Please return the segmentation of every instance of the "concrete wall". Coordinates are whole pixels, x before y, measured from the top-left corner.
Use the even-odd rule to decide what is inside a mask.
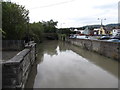
[[[33,64],[35,60],[36,56],[36,43],[31,43],[31,44],[26,46],[25,49],[20,52],[15,56],[11,59],[5,62],[2,62],[2,87],[5,88],[24,88],[26,82],[28,77],[28,75],[30,71],[31,67]]]
[[[81,39],[67,39],[66,41],[78,46],[79,46],[88,50],[93,51],[105,56],[113,59],[120,60],[120,43],[116,42],[112,42],[102,41],[95,40]]]

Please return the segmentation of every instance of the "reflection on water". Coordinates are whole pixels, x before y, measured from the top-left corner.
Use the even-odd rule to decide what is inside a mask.
[[[117,61],[112,60],[103,56],[97,54],[80,48],[63,42],[57,41],[47,41],[40,45],[39,44],[38,51],[39,52],[38,55],[37,60],[31,71],[26,87],[27,88],[117,88],[118,86],[118,65]]]

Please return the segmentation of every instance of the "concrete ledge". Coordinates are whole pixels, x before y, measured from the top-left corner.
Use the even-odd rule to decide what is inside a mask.
[[[72,44],[79,46],[88,50],[96,52],[102,55],[116,60],[120,60],[120,54],[119,56],[120,52],[120,42],[111,42],[96,40],[82,39],[66,39],[66,41],[71,43]]]
[[[31,69],[31,67],[34,63],[36,58],[36,43],[33,43],[29,44],[29,45],[25,47],[25,49],[20,52],[15,56],[9,60],[5,62],[2,62],[2,79],[3,77],[2,82],[2,87],[5,88],[24,88],[25,85],[28,77],[28,75]]]

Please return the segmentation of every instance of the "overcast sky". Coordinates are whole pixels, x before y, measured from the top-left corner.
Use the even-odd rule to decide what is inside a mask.
[[[17,4],[24,5],[30,12],[29,14],[30,18],[30,22],[36,22],[44,20],[42,21],[47,21],[51,19],[55,20],[53,21],[58,21],[58,27],[78,27],[86,25],[99,24],[100,24],[100,20],[97,20],[97,18],[101,18],[102,19],[106,18],[106,20],[103,20],[103,24],[117,23],[118,21],[118,4],[119,0],[11,0],[12,2],[16,2]]]

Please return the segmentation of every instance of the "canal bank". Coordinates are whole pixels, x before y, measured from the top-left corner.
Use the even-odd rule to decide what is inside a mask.
[[[26,88],[118,88],[118,62],[112,59],[105,57],[93,52],[80,48],[68,43],[59,41],[46,41],[39,45],[37,49],[38,51],[37,59],[35,64],[33,66],[28,79],[26,86]]]
[[[119,56],[120,52],[120,43],[118,42],[110,42],[97,40],[83,39],[66,39],[66,41],[74,45],[87,49],[87,50],[96,52],[100,54],[101,55],[111,58],[116,60],[120,60],[120,54]]]
[[[13,50],[11,55],[11,51],[6,51],[6,54],[4,54],[2,59],[3,59],[1,63],[0,64],[1,66],[2,64],[2,88],[3,90],[6,89],[13,89],[11,88],[17,89],[19,88],[20,89],[25,87],[26,82],[28,78],[28,76],[32,66],[34,63],[36,59],[36,43],[32,42],[30,42],[29,45],[27,44],[24,49],[18,52],[18,51],[16,52],[14,51],[15,52],[13,56],[13,52]],[[8,49],[9,47],[6,48],[9,50],[11,50],[11,46],[10,49]],[[15,49],[16,51],[18,47]],[[24,47],[20,47],[18,48],[22,48]],[[9,52],[9,56],[8,58],[8,54]],[[20,46],[22,45],[17,44]]]

